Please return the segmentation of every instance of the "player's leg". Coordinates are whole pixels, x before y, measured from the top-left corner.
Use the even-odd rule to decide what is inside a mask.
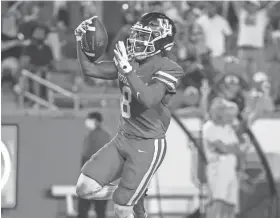
[[[88,212],[90,208],[92,202],[88,200],[80,198],[78,200],[78,213],[77,218],[88,218]]]
[[[147,188],[145,192],[142,196],[134,206],[133,209],[134,214],[135,218],[147,218],[148,214],[147,216],[147,211],[146,211],[144,203],[146,202],[144,202],[146,195],[147,197],[147,190],[148,192]]]
[[[102,185],[99,183],[94,179],[84,175],[85,174],[81,174],[79,177],[76,187],[76,192],[79,197],[84,199],[99,200],[104,200],[111,199],[114,192],[117,188],[117,186],[108,184],[109,185]]]
[[[110,199],[110,198],[117,187],[115,184],[110,185],[109,183],[117,179],[121,174],[124,162],[123,158],[120,155],[117,146],[119,142],[119,134],[115,138],[101,149],[88,160],[83,167],[76,186],[76,191],[78,196],[85,199],[95,199],[99,200],[106,199]]]
[[[113,196],[114,205],[115,213],[117,218],[133,218],[135,217],[133,209],[133,206],[137,204],[142,196],[144,195],[151,180],[153,175],[161,164],[165,156],[166,150],[166,143],[165,139],[153,139],[145,140],[127,139],[123,147],[123,151],[127,157],[126,161],[123,168],[123,171],[119,185]],[[144,216],[145,218],[145,211]]]
[[[106,218],[106,212],[107,208],[108,200],[98,200],[94,201],[96,216],[96,218]]]

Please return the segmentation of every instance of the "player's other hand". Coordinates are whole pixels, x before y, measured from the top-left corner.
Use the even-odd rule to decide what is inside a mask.
[[[94,17],[90,18],[86,20],[85,20],[81,23],[80,24],[75,30],[74,33],[76,37],[76,41],[81,41],[82,35],[82,34],[86,33],[87,28],[88,30],[88,25],[92,23],[92,18]]]
[[[127,74],[131,72],[132,71],[132,67],[130,63],[129,62],[127,52],[123,41],[119,41],[116,45],[114,51],[115,54],[114,61],[116,65],[121,73]]]

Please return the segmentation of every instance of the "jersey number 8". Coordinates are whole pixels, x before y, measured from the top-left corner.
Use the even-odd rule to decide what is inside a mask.
[[[123,86],[122,91],[121,108],[121,112],[123,117],[126,118],[130,118],[131,116],[130,104],[132,100],[132,93],[130,88],[126,86]]]

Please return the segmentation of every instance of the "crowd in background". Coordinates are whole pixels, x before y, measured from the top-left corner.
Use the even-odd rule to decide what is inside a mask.
[[[110,34],[107,52],[102,58],[111,59],[113,55],[112,48],[117,40],[125,41],[129,34],[130,27],[144,12],[153,11],[159,11],[165,13],[175,22],[177,29],[176,44],[169,56],[173,60],[179,63],[186,73],[179,88],[180,90],[172,102],[172,108],[177,109],[183,109],[205,105],[213,96],[222,95],[237,102],[241,109],[252,110],[258,108],[258,111],[273,112],[280,101],[280,23],[275,2],[248,1],[244,2],[201,2],[191,1],[169,2],[152,1],[140,2],[120,2],[123,12],[123,26],[118,33]],[[46,79],[45,71],[70,72],[74,74],[73,87],[82,81],[76,75],[79,68],[76,61],[76,46],[71,23],[72,16],[69,11],[69,2],[7,2],[6,10],[2,8],[2,81],[10,81],[14,87],[18,82],[21,69],[26,68]],[[86,1],[73,3],[72,7],[82,10],[83,19],[99,14],[98,2],[91,2]],[[29,89],[44,98],[43,92],[33,91],[41,89],[29,83]],[[96,79],[96,86],[108,85]],[[52,7],[52,14],[49,13],[48,7]],[[110,86],[117,85],[111,82]]]

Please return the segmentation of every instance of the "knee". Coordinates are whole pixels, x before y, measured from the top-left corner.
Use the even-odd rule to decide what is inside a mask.
[[[134,218],[133,210],[133,206],[129,206],[114,204],[114,212],[116,216],[116,218]]]
[[[76,185],[76,192],[78,196],[85,199],[89,199],[97,192],[102,189],[101,185],[93,179],[92,179],[88,177],[83,174],[81,174]]]

